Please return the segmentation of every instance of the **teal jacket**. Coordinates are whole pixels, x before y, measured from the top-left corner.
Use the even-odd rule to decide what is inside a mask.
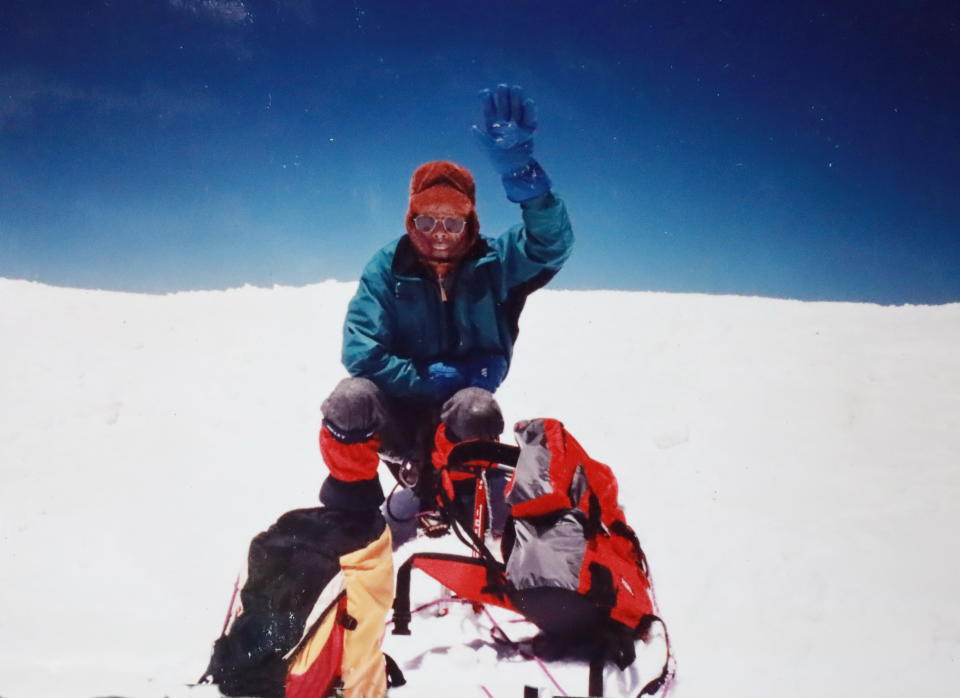
[[[342,360],[350,375],[369,378],[390,397],[427,398],[431,393],[419,370],[437,360],[454,361],[476,353],[501,354],[509,363],[518,331],[518,319],[527,295],[548,282],[570,256],[574,235],[562,200],[549,193],[541,199],[521,206],[523,221],[495,239],[481,237],[458,269],[447,303],[442,301],[438,282],[430,270],[421,263],[407,235],[383,247],[365,267],[356,293],[349,304],[343,332]]]

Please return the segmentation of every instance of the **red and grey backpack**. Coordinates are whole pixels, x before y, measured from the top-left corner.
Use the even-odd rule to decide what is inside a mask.
[[[586,630],[600,626],[610,637],[605,638],[610,659],[624,666],[632,663],[634,642],[656,618],[645,556],[618,503],[618,483],[609,467],[591,458],[557,419],[538,419],[518,424],[515,430],[520,450],[514,475],[505,496],[511,512],[511,523],[502,545],[512,602],[523,614],[561,640],[581,638]]]

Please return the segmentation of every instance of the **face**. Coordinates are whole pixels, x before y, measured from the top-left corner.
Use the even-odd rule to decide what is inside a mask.
[[[422,256],[435,261],[455,261],[462,257],[470,247],[471,239],[466,218],[461,211],[449,206],[439,205],[417,211],[412,223],[411,237],[415,247]]]

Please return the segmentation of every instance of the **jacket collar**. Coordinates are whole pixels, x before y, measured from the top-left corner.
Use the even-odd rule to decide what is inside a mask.
[[[431,273],[429,267],[421,260],[408,236],[404,235],[397,243],[391,267],[391,271],[395,276],[425,279],[431,279]],[[479,265],[495,259],[495,253],[485,237],[478,237],[477,241],[470,249],[461,262],[474,261]]]

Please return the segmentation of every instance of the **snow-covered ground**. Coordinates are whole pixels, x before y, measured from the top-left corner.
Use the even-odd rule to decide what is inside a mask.
[[[594,457],[611,465],[619,477],[623,502],[648,554],[662,614],[670,629],[678,670],[674,697],[955,696],[960,672],[960,306],[900,307],[655,293],[541,291],[528,301],[512,373],[498,395],[509,422],[540,415],[560,418]],[[329,282],[301,288],[252,288],[155,296],[65,289],[0,278],[0,695],[4,698],[209,698],[211,687],[188,688],[205,666],[249,539],[289,508],[313,505],[325,472],[316,445],[320,402],[344,373],[339,361],[340,323],[354,284]],[[497,662],[479,636],[483,620],[455,608],[446,616],[416,617],[411,638],[387,637],[388,649],[406,669],[410,684],[391,696],[455,695],[518,698],[522,693],[509,661]],[[585,694],[585,678],[565,691]]]

